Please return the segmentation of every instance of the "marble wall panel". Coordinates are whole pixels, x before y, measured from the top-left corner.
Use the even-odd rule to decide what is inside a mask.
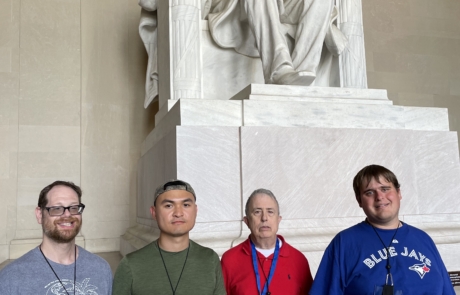
[[[19,124],[22,125],[45,126],[80,126],[80,101],[66,101],[20,100],[19,103]]]
[[[80,97],[80,76],[81,72],[80,67],[80,49],[38,48],[21,48],[21,63],[20,76],[21,82],[20,95],[21,99],[61,101],[79,101]]]
[[[0,47],[0,72],[11,72],[12,64],[12,49],[10,48],[4,48]]]
[[[2,90],[1,92],[0,90],[0,100],[9,100],[14,98],[17,100],[19,92],[19,74],[17,73],[4,73],[0,72],[0,86]]]
[[[0,11],[0,27],[2,27],[2,30],[0,32],[0,48],[4,46],[6,46],[10,45],[10,41],[14,34],[11,29],[12,29],[12,20],[13,16],[12,11],[12,1],[10,0],[1,0],[0,3],[1,10]]]
[[[89,150],[109,152],[113,151],[122,152],[129,152],[129,112],[124,106],[115,104],[108,104],[88,101],[88,103],[84,103],[82,107],[82,147]]]
[[[190,233],[190,238],[200,244],[213,249],[220,256],[227,250],[232,246],[232,241],[239,237],[241,233],[241,221],[231,221],[229,222],[197,222],[194,227]],[[198,215],[199,217],[202,213],[199,209]]]
[[[456,130],[456,126],[460,126],[460,108],[458,107],[460,100],[460,95],[434,95],[433,97],[434,105],[437,107],[444,107],[448,108],[449,118],[449,122],[451,130]]]
[[[434,105],[434,95],[432,94],[422,94],[414,93],[398,92],[393,98],[393,100],[394,104],[398,105],[407,106],[416,105],[420,107],[433,107]]]
[[[62,178],[71,179],[75,182],[80,178],[80,152],[22,152],[18,161],[18,174],[20,178],[50,178],[48,179],[57,178]]]
[[[404,107],[404,113],[405,129],[418,130],[424,130],[449,131],[449,123],[448,110],[445,108],[439,108],[411,107]]]
[[[375,58],[374,65],[375,71],[382,72],[389,72],[410,73],[418,75],[441,75],[448,79],[449,75],[451,62],[451,58],[447,56],[419,55],[406,53],[392,52],[374,52],[373,57]]]
[[[32,126],[19,126],[19,153],[26,152],[80,152],[80,127],[54,126]]]
[[[460,26],[456,17],[460,11],[460,5],[454,1],[442,0],[438,2],[413,0],[407,1],[385,1],[372,0],[363,2],[364,29],[369,87],[374,88],[387,88],[396,105],[417,106],[432,106],[447,107],[447,104],[436,104],[435,96],[453,95],[458,97],[449,106],[449,117],[451,131],[460,131],[460,121],[452,119],[460,115],[460,87],[460,61],[458,54],[460,47]],[[409,14],[403,13],[409,9]]]
[[[9,258],[9,249],[8,245],[15,236],[16,226],[17,173],[18,145],[18,108],[19,86],[19,15],[20,0],[0,0],[0,108],[0,202],[2,205],[0,209],[0,262]]]
[[[458,271],[459,268],[460,254],[458,250],[460,246],[460,243],[453,243],[451,244],[447,244],[437,245],[438,250],[448,271]],[[456,294],[460,293],[460,289],[458,285],[455,287],[456,293]]]
[[[39,1],[29,0],[21,0],[21,48],[51,47],[56,49],[61,52],[67,50],[80,48],[80,1],[73,1],[67,0],[63,1],[55,0],[43,0]]]
[[[389,92],[431,93],[438,94],[449,94],[449,80],[442,77],[434,77],[418,76],[411,74],[404,73],[378,72],[368,73],[368,81],[373,83],[373,85],[382,88],[386,85],[392,85],[388,88]]]
[[[12,198],[16,193],[15,188],[9,178],[4,179],[0,178],[0,202],[4,205],[0,207],[0,245],[7,244],[8,239],[7,238],[7,233],[8,213],[8,199]]]
[[[99,239],[85,240],[85,249],[87,249],[94,253],[100,253],[111,252],[120,251],[120,239],[118,236],[117,238],[103,239]]]
[[[98,220],[96,221],[92,219],[85,218],[85,225],[82,229],[82,235],[84,235],[85,239],[89,241],[92,240],[97,240],[103,238],[107,238],[109,239],[114,238],[118,238],[126,231],[127,227],[127,220],[112,220],[108,221]],[[108,251],[113,251],[112,249]],[[108,252],[107,250],[103,252]]]
[[[14,239],[17,240],[23,239],[38,238],[42,238],[42,230],[41,226],[37,221],[35,216],[35,212],[36,204],[35,205],[25,206],[17,205],[17,211],[16,230]]]
[[[416,181],[419,211],[424,214],[445,213],[452,213],[459,212],[460,204],[460,199],[452,196],[460,196],[460,188],[457,179],[460,179],[460,169],[458,157],[458,147],[457,136],[453,131],[447,134],[439,132],[431,132],[427,133],[415,133],[420,135],[416,140],[412,141],[418,145],[413,148],[412,156],[417,164],[415,172],[417,177],[411,181]]]
[[[6,129],[9,125],[9,114],[10,110],[9,105],[9,100],[5,99],[0,99],[0,128],[1,126],[4,130],[2,131],[6,133]],[[1,145],[5,145],[6,141],[2,140]]]
[[[129,67],[128,57],[130,56],[128,38],[131,26],[127,24],[127,7],[137,6],[136,2],[129,3],[119,0],[113,1],[105,0],[99,1],[85,0],[81,0],[81,31],[82,37],[81,41],[82,51],[82,98],[84,102],[95,102],[108,104],[125,105],[130,101],[129,88]],[[136,33],[131,30],[134,35]]]
[[[110,153],[88,151],[84,151],[84,156],[82,159],[82,164],[85,169],[85,173],[84,178],[86,182],[84,188],[89,202],[99,208],[104,205],[116,207],[122,205],[126,205],[128,202],[124,196],[128,196],[129,188],[126,184],[126,180],[129,176],[129,171],[130,167],[129,158],[127,154],[114,151]],[[98,163],[98,165],[92,165],[92,163]],[[108,208],[105,210],[113,210]]]
[[[108,213],[103,216],[87,215],[87,222],[100,223],[104,225],[85,233],[87,247],[96,251],[104,250],[104,241],[108,242],[105,251],[111,251],[119,246],[119,237],[130,225],[134,225],[136,217],[137,171],[137,162],[140,156],[140,148],[142,141],[153,128],[153,117],[152,110],[158,110],[152,107],[147,111],[143,109],[146,56],[145,50],[138,34],[140,9],[137,2],[115,1],[105,0],[99,1],[81,0],[82,68],[82,187],[91,198],[90,204],[95,210],[100,211],[106,209]],[[103,233],[105,239],[100,239],[96,231],[104,231],[107,226],[107,233]],[[118,211],[123,208],[123,213]]]
[[[0,137],[3,138],[3,139],[0,144],[0,152],[4,153],[10,151],[10,126],[4,126],[0,125]]]
[[[197,201],[200,213],[197,218],[197,222],[204,222],[241,220],[240,175],[240,164],[238,160],[240,155],[239,142],[239,127],[192,127],[182,126],[177,128],[177,177],[188,182],[193,186],[197,196]],[[210,177],[205,177],[208,172]]]
[[[455,155],[455,133],[390,130],[370,130],[350,129],[336,130],[300,128],[262,127],[242,127],[242,150],[243,196],[244,202],[252,191],[259,187],[271,188],[275,195],[279,196],[280,205],[283,209],[285,218],[293,219],[302,218],[320,218],[358,216],[362,214],[361,209],[357,206],[352,188],[352,179],[361,168],[372,163],[383,165],[394,171],[402,184],[402,193],[404,197],[402,203],[401,214],[455,213],[460,205],[457,197],[460,184],[449,176],[458,177],[458,159]],[[435,156],[431,154],[432,144],[434,149],[443,149],[446,154]],[[429,207],[428,203],[440,198],[445,200]],[[429,177],[435,170],[438,177]],[[262,175],[256,171],[266,171]],[[301,204],[313,204],[306,207]]]
[[[294,102],[272,101],[254,101],[250,100],[243,102],[244,122],[244,126],[286,126],[293,127],[298,126],[344,128],[377,128],[404,129],[405,124],[404,119],[403,108],[390,105],[363,105],[340,103],[333,103],[335,104],[316,102],[306,102],[298,101]]]
[[[136,216],[148,219],[150,216],[149,208],[153,205],[155,186],[152,180],[162,178],[163,176],[161,171],[164,167],[164,162],[159,155],[164,154],[164,144],[157,143],[145,154],[141,158],[138,163],[138,193],[136,205],[137,205]]]
[[[180,108],[181,116],[181,125],[206,126],[240,126],[243,124],[242,115],[242,101],[203,100],[191,99],[181,99],[175,104],[173,108]]]
[[[129,212],[128,208],[129,201],[126,196],[129,196],[129,175],[130,171],[129,154],[117,150],[109,151],[94,151],[94,149],[83,149],[81,164],[83,173],[81,178],[84,195],[82,199],[89,209],[85,211],[85,218],[91,229],[84,232],[86,239],[97,239],[103,237],[118,237],[118,235],[109,236],[117,230],[121,232],[129,227]],[[97,233],[95,226],[99,230],[103,229],[102,224],[108,228]]]
[[[10,161],[9,152],[0,152],[0,179],[4,178],[8,178],[10,174],[10,167],[9,163]],[[1,132],[0,135],[1,137]]]
[[[153,205],[154,195],[156,188],[167,180],[177,178],[176,142],[176,130],[175,128],[170,132],[161,140],[154,145],[139,161],[138,183],[139,185],[137,203],[137,216],[150,221],[151,215],[149,209]]]

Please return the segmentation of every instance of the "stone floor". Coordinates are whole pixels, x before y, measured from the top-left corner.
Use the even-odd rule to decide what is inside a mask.
[[[111,268],[113,273],[114,273],[122,257],[122,255],[118,252],[108,252],[104,253],[95,253],[105,259],[109,264]],[[0,264],[0,270],[9,263],[14,260],[8,260]],[[456,293],[460,295],[460,286],[457,286],[453,289],[455,289]]]

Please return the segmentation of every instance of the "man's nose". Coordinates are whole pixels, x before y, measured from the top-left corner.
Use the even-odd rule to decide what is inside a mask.
[[[266,221],[268,218],[268,214],[266,212],[262,211],[261,217],[262,221]]]
[[[183,211],[182,207],[178,206],[176,208],[175,206],[174,213],[173,211],[174,216],[181,216],[183,215]]]
[[[70,212],[70,208],[64,208],[64,212],[63,212],[62,216],[68,217],[72,215]]]
[[[379,191],[381,190],[376,190],[375,193],[375,198],[378,199],[382,199],[384,196],[383,192]]]

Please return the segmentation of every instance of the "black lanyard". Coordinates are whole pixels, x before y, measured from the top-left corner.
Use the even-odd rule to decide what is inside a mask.
[[[393,280],[391,272],[390,256],[390,252],[389,250],[398,231],[400,226],[399,227],[400,223],[402,226],[402,222],[400,220],[392,238],[391,239],[390,243],[387,247],[385,244],[375,228],[366,218],[366,222],[370,224],[376,234],[384,247],[386,249],[387,255],[387,261],[386,265],[387,273],[385,282],[385,286],[393,286]],[[389,279],[391,281],[391,285],[388,284]]]
[[[164,267],[165,270],[169,281],[172,292],[173,295],[175,295],[177,289],[187,261],[190,247],[190,242],[187,249],[187,253],[179,278],[175,287],[174,289],[167,269],[165,263],[158,241],[157,243],[158,251],[159,251]]]
[[[40,244],[39,249],[45,260],[49,266],[56,277],[59,281],[61,285],[67,294],[70,295],[62,282],[47,259],[41,249],[41,245]],[[74,295],[75,295],[76,285],[75,286],[76,278],[76,265],[77,261],[76,252],[77,247],[75,244],[74,256],[75,260],[74,265],[74,281],[73,285],[74,291]]]

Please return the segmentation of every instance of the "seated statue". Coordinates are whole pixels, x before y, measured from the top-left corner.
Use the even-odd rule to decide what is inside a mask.
[[[346,38],[333,23],[337,16],[337,11],[333,0],[202,0],[202,18],[209,20],[209,28],[213,39],[221,48],[232,48],[244,55],[261,58],[265,83],[274,84],[297,85],[310,85],[315,80],[318,66],[320,62],[323,45],[334,55],[339,55],[346,45]],[[156,47],[157,37],[157,20],[156,16],[157,0],[139,0],[142,11],[139,31],[149,54],[147,74],[145,107],[147,107],[158,93],[158,73],[156,69],[157,59]]]

